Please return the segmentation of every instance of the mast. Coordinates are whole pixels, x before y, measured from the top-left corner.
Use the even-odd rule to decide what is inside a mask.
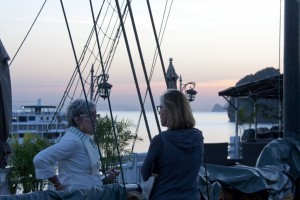
[[[283,103],[284,111],[284,137],[300,137],[300,80],[300,71],[299,48],[299,39],[300,41],[299,32],[299,0],[285,0],[285,4],[284,31],[284,81],[283,85],[284,91]]]

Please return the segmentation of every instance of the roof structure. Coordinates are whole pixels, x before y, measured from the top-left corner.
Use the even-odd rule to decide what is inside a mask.
[[[219,92],[219,96],[228,97],[229,97],[250,98],[248,97],[257,98],[263,98],[280,99],[278,98],[283,99],[283,74],[279,74],[281,75],[272,76],[259,80],[250,82],[248,83],[238,85],[233,87],[229,87],[229,88]]]

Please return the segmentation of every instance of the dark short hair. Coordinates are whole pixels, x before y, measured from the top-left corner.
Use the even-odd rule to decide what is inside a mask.
[[[71,102],[67,109],[67,113],[68,127],[73,126],[75,126],[76,128],[77,125],[74,120],[74,118],[83,114],[89,114],[92,110],[96,108],[96,104],[90,101],[87,101],[83,99],[78,99],[72,102]]]
[[[189,101],[188,100],[185,94],[184,95],[181,91],[174,89],[169,89],[160,97],[160,101],[162,105],[162,106],[166,107],[168,113],[168,117],[166,126],[170,129],[191,128],[195,126],[195,120],[193,116]]]

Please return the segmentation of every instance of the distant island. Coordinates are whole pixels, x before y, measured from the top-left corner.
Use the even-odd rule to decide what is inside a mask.
[[[219,104],[215,104],[212,109],[211,112],[227,112],[227,107],[223,106],[222,106]]]

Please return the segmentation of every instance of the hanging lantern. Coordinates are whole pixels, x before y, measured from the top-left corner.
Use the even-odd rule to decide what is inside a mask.
[[[191,89],[186,90],[186,94],[187,98],[190,102],[195,100],[195,99],[197,92],[196,90],[195,92],[195,90],[191,88]]]
[[[104,98],[104,99],[109,97],[111,91],[112,85],[107,82],[103,83],[104,82],[98,84],[98,92],[100,97]]]

